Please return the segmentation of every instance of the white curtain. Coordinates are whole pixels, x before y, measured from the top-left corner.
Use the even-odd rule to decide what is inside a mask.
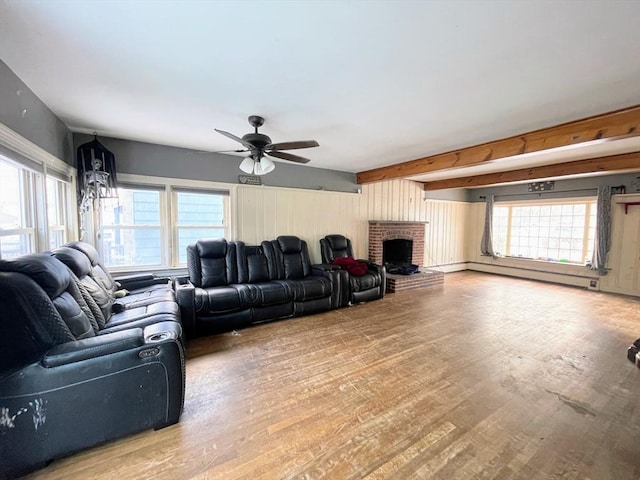
[[[489,256],[493,258],[497,258],[493,246],[493,219],[494,197],[495,196],[491,195],[486,198],[486,208],[484,228],[481,244],[481,251],[482,255]]]
[[[594,248],[590,266],[591,270],[597,270],[600,275],[606,275],[607,271],[606,266],[607,256],[611,246],[611,186],[599,186],[597,196],[597,212],[596,231],[594,243]]]

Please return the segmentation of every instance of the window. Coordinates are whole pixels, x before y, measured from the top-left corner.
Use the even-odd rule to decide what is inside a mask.
[[[596,201],[593,197],[586,199],[574,199],[563,201],[549,201],[498,203],[494,207],[493,230],[493,242],[496,253],[507,256],[559,262],[583,264],[591,258],[595,234],[596,218]]]
[[[53,169],[46,168],[44,165],[21,156],[16,160],[0,155],[0,258],[10,258],[55,248],[67,241],[68,233],[73,225],[73,201],[70,197],[72,178],[62,170],[72,169],[61,162]]]
[[[17,164],[0,159],[0,202],[0,258],[10,258],[25,254],[37,252],[35,204],[35,183],[37,179],[37,174]]]
[[[174,194],[176,209],[176,226],[174,230],[174,243],[177,247],[177,258],[174,258],[174,264],[186,265],[186,247],[201,238],[221,238],[225,237],[224,222],[224,195],[191,191],[185,191],[175,190]]]
[[[102,199],[101,224],[99,236],[101,254],[107,267],[138,266],[159,266],[163,264],[163,229],[161,212],[164,194],[162,190],[118,188],[118,197]]]
[[[222,238],[227,236],[226,223],[228,192],[213,190],[179,187],[168,184],[151,186],[142,184],[123,185],[117,189],[118,197],[103,199],[101,205],[99,236],[99,249],[106,266],[118,270],[131,270],[133,266],[152,269],[177,267],[186,265],[186,246],[201,238]]]
[[[47,218],[48,224],[48,248],[53,249],[67,242],[68,213],[69,183],[49,175],[46,179]]]

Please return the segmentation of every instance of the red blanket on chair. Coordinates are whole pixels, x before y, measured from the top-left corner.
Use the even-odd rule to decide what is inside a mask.
[[[339,266],[344,269],[348,271],[351,275],[356,276],[362,276],[367,273],[368,267],[366,263],[356,260],[352,257],[341,257],[333,260],[332,264]]]

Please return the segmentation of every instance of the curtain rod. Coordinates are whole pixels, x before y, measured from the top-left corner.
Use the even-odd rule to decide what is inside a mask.
[[[597,193],[597,187],[590,188],[555,191],[526,192],[515,194],[511,194],[495,195],[493,199],[511,197],[536,196],[539,197],[543,195],[548,195],[570,193],[574,193],[593,194]],[[486,196],[479,196],[478,199],[486,199]],[[620,188],[618,187],[611,187],[614,188]]]

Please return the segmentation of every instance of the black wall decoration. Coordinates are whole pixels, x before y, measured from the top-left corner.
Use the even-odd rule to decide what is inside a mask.
[[[82,212],[87,211],[91,208],[91,200],[116,196],[117,181],[115,159],[114,155],[104,145],[100,143],[95,135],[93,140],[79,146],[77,150],[78,190],[78,198]]]
[[[547,181],[543,182],[537,182],[529,183],[528,186],[528,191],[531,192],[537,192],[554,190],[555,182],[553,181]]]

